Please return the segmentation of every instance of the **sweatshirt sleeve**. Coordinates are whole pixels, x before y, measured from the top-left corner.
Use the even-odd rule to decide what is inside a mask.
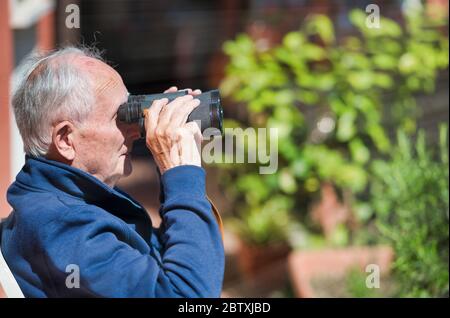
[[[209,297],[219,297],[221,292],[224,270],[224,252],[220,230],[212,210],[211,205],[207,198],[205,185],[206,173],[203,168],[189,165],[184,165],[173,168],[165,172],[161,177],[162,188],[164,199],[160,209],[163,223],[160,233],[160,238],[163,246],[162,259],[164,270],[168,273],[173,273],[170,280],[178,286],[182,294],[197,293],[202,290],[208,290]],[[193,284],[189,285],[182,283],[188,278]]]
[[[49,286],[56,286],[53,291],[57,297],[94,295],[106,297],[219,297],[221,292],[224,272],[224,251],[220,231],[213,214],[211,206],[205,195],[205,172],[202,168],[194,166],[179,166],[166,171],[161,178],[165,199],[161,209],[164,227],[160,230],[160,240],[162,244],[161,259],[157,259],[152,253],[145,253],[127,244],[130,229],[120,220],[112,221],[103,211],[87,210],[72,211],[77,217],[64,217],[51,225],[52,229],[45,238],[46,251],[44,255],[44,262],[48,271]],[[82,288],[69,290],[65,286],[67,274],[66,269],[69,264],[76,264],[79,268]]]

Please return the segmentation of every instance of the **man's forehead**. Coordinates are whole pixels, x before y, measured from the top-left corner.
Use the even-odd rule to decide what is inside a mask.
[[[113,97],[116,90],[120,89],[122,85],[124,87],[122,79],[118,72],[111,67],[107,64],[97,59],[83,56],[84,57],[80,57],[76,63],[85,71],[89,73],[94,83],[94,91],[97,97]],[[121,100],[124,97],[118,96]]]
[[[121,77],[112,67],[101,61],[94,58],[88,57],[80,57],[80,60],[78,62],[80,67],[84,70],[90,73],[93,78],[95,82],[96,90],[97,92],[97,87],[102,86],[107,82],[111,82],[111,83],[115,82],[117,84],[122,83]]]

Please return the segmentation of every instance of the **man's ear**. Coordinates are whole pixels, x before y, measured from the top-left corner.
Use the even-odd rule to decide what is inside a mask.
[[[62,121],[53,127],[52,134],[52,142],[54,149],[58,155],[62,157],[68,161],[73,161],[75,157],[74,136],[75,127],[71,122],[67,121]]]

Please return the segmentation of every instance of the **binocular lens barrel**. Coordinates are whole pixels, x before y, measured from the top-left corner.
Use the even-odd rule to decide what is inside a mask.
[[[223,112],[219,90],[215,89],[201,94],[194,97],[200,100],[200,105],[193,110],[188,117],[187,122],[194,121],[200,124],[200,127],[202,132],[208,128],[217,128],[221,135],[223,132],[222,124],[223,118]],[[186,90],[176,92],[146,95],[130,95],[127,102],[119,107],[118,114],[118,120],[130,124],[135,123],[139,124],[141,131],[141,136],[145,136],[144,117],[144,110],[150,107],[155,99],[169,98],[169,102],[173,101],[176,98],[188,94]]]

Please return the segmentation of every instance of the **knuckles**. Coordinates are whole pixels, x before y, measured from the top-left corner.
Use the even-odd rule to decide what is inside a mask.
[[[168,125],[164,127],[160,125],[153,126],[147,125],[146,143],[148,147],[153,147],[157,146],[157,144],[174,142],[193,134],[187,125],[190,124],[184,124],[183,126],[177,127],[172,127]],[[156,121],[151,117],[155,116],[159,116],[160,118],[164,111],[164,107],[174,103],[179,104],[180,101],[183,104],[178,106],[184,111],[189,112],[191,111],[200,104],[200,100],[191,95],[185,95],[177,98],[173,101],[167,105],[168,100],[166,98],[154,101],[155,105],[158,104],[163,104],[163,109],[159,114],[152,112],[148,112],[146,117],[146,121]]]

